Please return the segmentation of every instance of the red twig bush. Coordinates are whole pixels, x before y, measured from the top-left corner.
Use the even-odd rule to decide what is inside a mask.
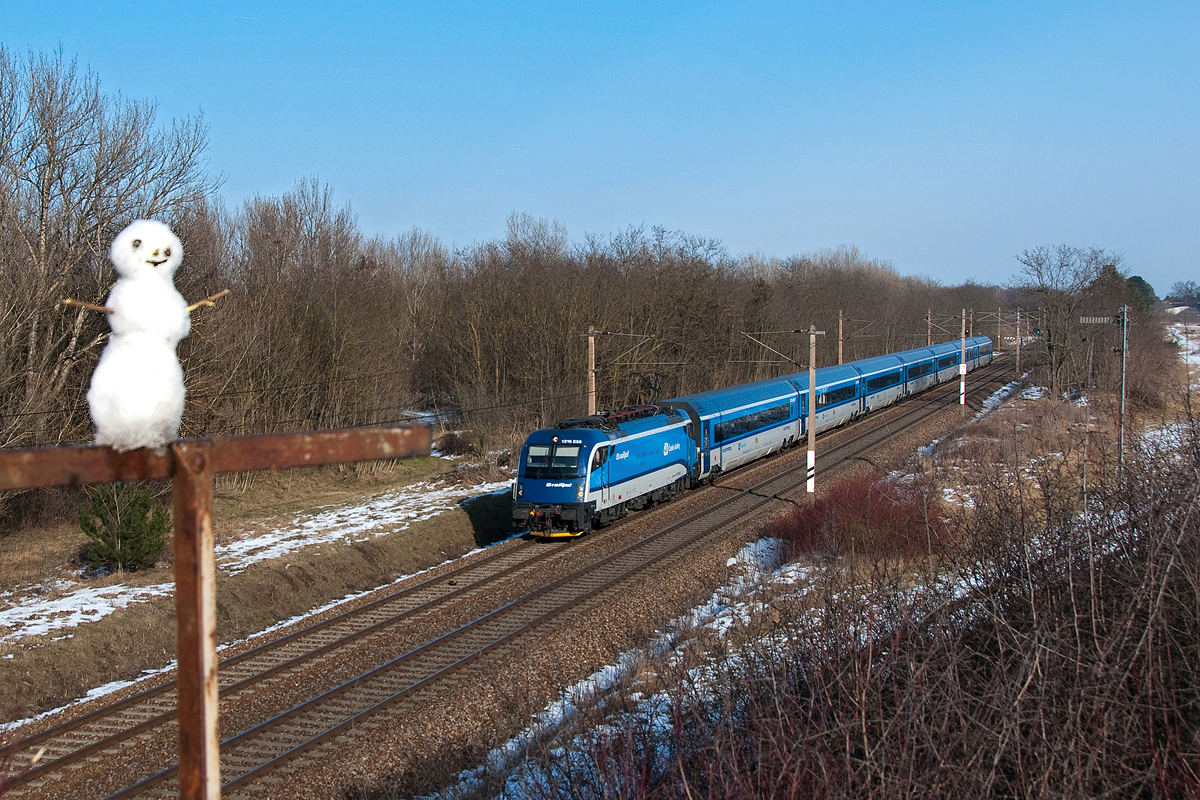
[[[950,540],[951,530],[948,522],[928,493],[917,485],[888,479],[857,476],[843,480],[832,487],[828,493],[810,504],[799,506],[767,526],[766,535],[788,542],[792,556],[820,554],[833,555],[856,553],[874,557],[916,557],[940,552]]]

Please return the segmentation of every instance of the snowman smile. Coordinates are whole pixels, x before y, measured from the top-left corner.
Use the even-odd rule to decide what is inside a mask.
[[[152,266],[157,267],[166,262],[168,260],[164,258],[156,261],[152,259],[147,259],[147,263],[151,264]]]

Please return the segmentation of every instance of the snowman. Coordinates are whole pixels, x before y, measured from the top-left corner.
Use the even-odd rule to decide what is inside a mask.
[[[201,305],[211,305],[217,295],[189,306],[172,282],[183,257],[182,244],[167,225],[153,220],[136,220],[119,233],[110,246],[109,256],[119,276],[103,307],[70,300],[66,303],[106,312],[112,332],[93,373],[87,398],[96,433],[95,443],[123,451],[146,447],[162,452],[167,443],[177,438],[185,397],[182,369],[176,355],[177,344],[190,332],[190,312]]]

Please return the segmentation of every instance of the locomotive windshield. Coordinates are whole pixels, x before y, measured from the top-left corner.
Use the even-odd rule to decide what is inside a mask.
[[[530,444],[524,471],[524,477],[533,479],[544,478],[572,478],[579,476],[579,459],[581,447],[577,445],[542,445]]]

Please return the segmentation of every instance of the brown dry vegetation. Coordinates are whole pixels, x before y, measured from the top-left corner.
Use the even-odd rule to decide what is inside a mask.
[[[1082,409],[1043,399],[1023,404],[1019,414],[997,413],[964,441],[946,441],[934,463],[939,482],[957,473],[957,495],[973,501],[951,513],[957,537],[938,557],[939,574],[951,580],[914,583],[919,574],[887,548],[828,554],[808,585],[764,587],[754,621],[722,638],[693,632],[685,653],[650,658],[620,691],[605,695],[570,726],[532,741],[525,760],[541,778],[522,783],[522,796],[543,798],[846,797],[1194,797],[1200,786],[1200,418],[1186,413],[1173,448],[1162,448],[1153,437],[1132,446],[1120,479],[1102,429],[1089,462],[1089,525],[1081,524]],[[499,789],[501,776],[484,777],[483,794]]]

